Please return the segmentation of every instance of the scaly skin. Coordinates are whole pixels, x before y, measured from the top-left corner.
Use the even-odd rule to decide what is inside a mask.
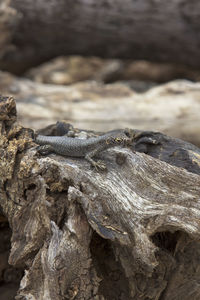
[[[126,130],[115,130],[107,133],[103,135],[96,137],[92,137],[88,139],[84,139],[74,138],[63,136],[47,136],[39,135],[35,138],[35,142],[40,145],[39,152],[42,154],[47,154],[53,152],[64,156],[77,157],[82,157],[89,161],[96,169],[100,169],[102,170],[106,169],[106,165],[100,161],[97,162],[92,159],[99,153],[109,148],[114,147],[120,145],[127,145],[132,141],[128,135]]]

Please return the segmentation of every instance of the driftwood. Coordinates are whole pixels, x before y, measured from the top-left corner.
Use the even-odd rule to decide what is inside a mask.
[[[9,263],[25,270],[16,299],[46,299],[50,300],[69,299],[143,299],[171,299],[178,300],[199,299],[200,295],[199,281],[200,277],[199,265],[200,211],[200,149],[183,141],[171,138],[158,133],[133,130],[134,138],[131,148],[116,148],[105,152],[101,158],[107,161],[108,172],[97,172],[89,167],[89,163],[82,159],[76,159],[58,156],[53,154],[47,157],[40,156],[32,139],[33,131],[16,124],[16,111],[14,99],[9,98],[0,98],[1,154],[0,161],[1,183],[0,196],[2,209],[9,222],[12,232]],[[56,129],[54,125],[48,127],[46,133],[51,134]]]
[[[199,35],[200,23],[199,13],[200,9],[199,1],[195,0],[161,1],[144,0],[136,1],[132,1],[128,0],[124,1],[117,0],[101,1],[89,1],[81,0],[77,1],[63,0],[51,0],[51,3],[44,1],[10,0],[3,0],[3,3],[9,3],[16,13],[13,17],[15,24],[15,30],[11,31],[12,39],[10,43],[15,47],[11,51],[7,51],[0,63],[0,67],[15,72],[22,72],[30,67],[40,63],[58,55],[68,55],[72,54],[91,55],[106,57],[115,57],[139,59],[147,59],[153,61],[168,62],[185,64],[197,68],[200,66],[199,50],[199,43],[200,39]],[[5,29],[9,31],[9,27],[12,17],[7,25]],[[3,6],[5,15],[7,12],[7,7]],[[17,14],[20,18],[15,18]]]
[[[137,93],[133,90],[124,84],[112,84],[106,85],[94,82],[88,82],[80,83],[69,86],[61,86],[42,84],[29,80],[12,76],[7,73],[0,72],[0,90],[5,95],[11,95],[15,97],[17,103],[18,113],[18,120],[26,127],[37,129],[44,127],[59,120],[66,120],[78,128],[92,129],[98,131],[106,131],[118,128],[136,128],[142,130],[147,130],[160,131],[168,135],[183,139],[193,143],[200,147],[200,125],[199,121],[200,117],[200,83],[196,83],[183,80],[176,81],[150,89],[144,93]]]

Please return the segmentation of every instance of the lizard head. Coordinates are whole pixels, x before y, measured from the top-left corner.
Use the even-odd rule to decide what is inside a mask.
[[[130,137],[128,137],[125,133],[121,132],[123,133],[114,134],[111,136],[107,138],[106,143],[110,145],[126,145],[130,144],[131,140],[130,141]]]

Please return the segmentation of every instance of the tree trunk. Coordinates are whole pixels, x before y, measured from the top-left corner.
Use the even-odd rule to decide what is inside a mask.
[[[11,0],[11,5],[17,12],[20,17],[13,36],[12,43],[16,48],[1,60],[0,66],[5,69],[17,72],[21,72],[33,65],[38,64],[55,56],[72,54],[93,55],[104,57],[112,57],[139,59],[147,59],[152,61],[169,62],[184,64],[193,67],[200,67],[199,49],[200,41],[200,4],[198,0],[185,1],[187,0],[169,1],[142,0],[138,1],[125,0],[93,1],[81,0],[77,1],[63,0],[40,1],[24,0]]]
[[[65,299],[131,299],[140,299],[187,300],[192,296],[193,300],[198,300],[200,296],[199,282],[200,278],[199,257],[200,245],[199,241],[200,235],[200,150],[193,145],[159,134],[133,130],[133,143],[131,148],[118,148],[106,151],[101,158],[106,161],[108,171],[99,173],[91,168],[84,159],[76,159],[52,155],[46,158],[39,155],[32,139],[33,134],[32,130],[23,128],[16,123],[16,112],[15,103],[12,98],[1,98],[0,105],[1,145],[0,152],[1,206],[12,228],[12,242],[9,263],[26,269],[16,299],[58,300]]]

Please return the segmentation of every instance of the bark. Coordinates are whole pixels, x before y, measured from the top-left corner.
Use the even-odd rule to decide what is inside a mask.
[[[26,269],[16,299],[108,299],[176,299],[199,299],[200,295],[199,283],[200,275],[199,267],[200,209],[200,150],[194,146],[178,140],[158,134],[133,130],[134,138],[132,148],[118,148],[107,151],[102,155],[108,166],[107,172],[99,173],[89,167],[85,160],[69,158],[53,155],[44,158],[38,154],[34,143],[32,130],[24,128],[16,123],[16,112],[14,99],[7,97],[0,100],[1,148],[0,167],[1,189],[1,206],[10,224],[12,231],[12,242],[9,263]],[[55,125],[47,131],[55,130]]]
[[[105,57],[112,57],[142,59],[146,59],[154,61],[180,63],[197,68],[200,66],[199,50],[200,38],[200,14],[199,16],[200,6],[199,1],[195,0],[161,1],[149,0],[133,1],[129,0],[123,1],[118,0],[102,1],[91,1],[81,0],[77,1],[55,0],[51,0],[51,2],[42,1],[20,0],[12,0],[11,5],[18,13],[21,17],[14,33],[12,41],[16,48],[16,50],[7,54],[1,62],[1,67],[5,69],[17,72],[22,72],[29,67],[59,55],[79,54],[86,55],[93,55]]]
[[[200,115],[200,100],[199,96],[200,88],[200,84],[182,80],[173,82],[150,89],[145,93],[137,93],[124,84],[113,84],[105,85],[100,83],[90,82],[81,83],[68,86],[61,86],[42,84],[22,78],[20,79],[5,73],[0,73],[0,90],[6,95],[13,95],[16,99],[18,110],[18,120],[26,127],[30,127],[34,129],[39,129],[44,127],[59,120],[65,120],[70,123],[72,123],[75,127],[99,131],[106,131],[118,128],[136,128],[142,130],[147,130],[160,131],[171,136],[177,137],[193,143],[200,146],[200,125],[199,121]]]

